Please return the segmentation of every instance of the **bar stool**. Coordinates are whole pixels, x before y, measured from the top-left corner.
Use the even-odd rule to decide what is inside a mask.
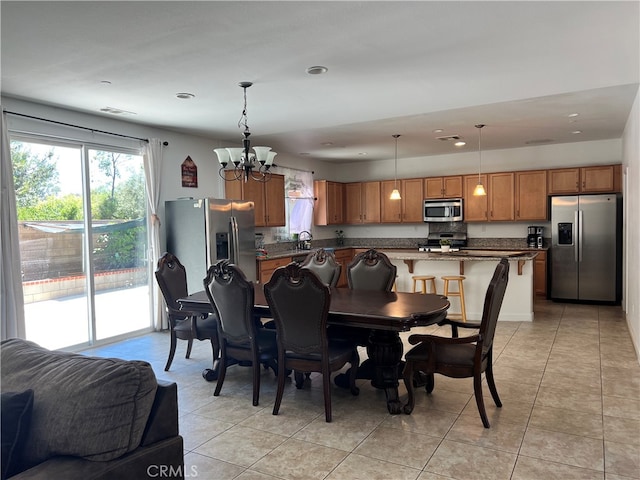
[[[421,293],[426,295],[427,291],[427,281],[430,285],[430,293],[436,293],[435,276],[431,275],[413,275],[412,278],[413,282],[413,286],[412,290],[414,294],[416,292],[417,282],[421,282]]]
[[[452,297],[459,297],[460,309],[460,313],[447,313],[447,317],[453,319],[458,319],[462,321],[462,322],[466,322],[466,314],[464,294],[463,281],[466,278],[463,276],[443,276],[441,277],[444,282],[444,288],[443,295],[449,298]],[[449,289],[449,282],[457,282],[458,287],[456,292]]]

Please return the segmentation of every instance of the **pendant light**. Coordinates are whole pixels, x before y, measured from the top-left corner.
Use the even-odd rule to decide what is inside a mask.
[[[473,192],[473,196],[486,196],[486,192],[481,180],[481,129],[486,125],[482,124],[478,124],[474,126],[478,129],[478,134],[479,132],[478,141],[479,163],[479,167],[478,182]]]
[[[392,135],[395,140],[395,164],[394,162],[395,168],[395,187],[392,192],[390,196],[390,200],[400,200],[401,196],[397,186],[397,149],[398,137],[400,137],[400,134],[396,134]]]

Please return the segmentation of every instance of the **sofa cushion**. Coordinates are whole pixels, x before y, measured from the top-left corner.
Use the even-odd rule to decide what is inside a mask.
[[[147,362],[93,357],[58,351],[49,351],[29,341],[18,339],[11,339],[1,342],[2,391],[18,391],[30,388],[34,390],[33,412],[24,461],[32,466],[56,455],[69,455],[82,457],[89,460],[104,461],[114,459],[138,447],[154,400],[157,384],[153,370]]]
[[[29,429],[33,403],[33,390],[29,389],[23,392],[5,392],[1,394],[0,408],[1,414],[1,467],[0,478],[3,480],[23,470],[22,461],[22,455]]]

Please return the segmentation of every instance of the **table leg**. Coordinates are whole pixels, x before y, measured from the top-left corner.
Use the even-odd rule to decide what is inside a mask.
[[[404,365],[402,361],[403,345],[398,332],[381,330],[371,330],[367,347],[368,358],[359,366],[357,378],[370,379],[373,386],[385,390],[388,411],[392,414],[398,414],[402,412],[402,404],[399,398],[398,387],[401,374]],[[348,373],[336,376],[335,384],[343,388],[348,388]]]

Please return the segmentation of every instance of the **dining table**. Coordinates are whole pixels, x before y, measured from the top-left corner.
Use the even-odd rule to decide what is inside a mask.
[[[368,358],[358,367],[358,378],[368,378],[374,387],[385,390],[388,411],[394,415],[402,412],[402,404],[399,398],[398,387],[402,369],[403,344],[399,334],[416,327],[433,325],[443,320],[450,305],[446,296],[435,294],[357,290],[341,287],[330,287],[331,292],[328,319],[328,324],[366,329],[369,331],[367,349]],[[205,291],[199,291],[177,300],[182,310],[205,313],[215,313]],[[271,318],[268,303],[261,283],[254,283],[254,315],[258,318]],[[338,374],[334,380],[338,386],[348,388],[347,374]],[[215,379],[217,367],[209,370],[208,379]]]

